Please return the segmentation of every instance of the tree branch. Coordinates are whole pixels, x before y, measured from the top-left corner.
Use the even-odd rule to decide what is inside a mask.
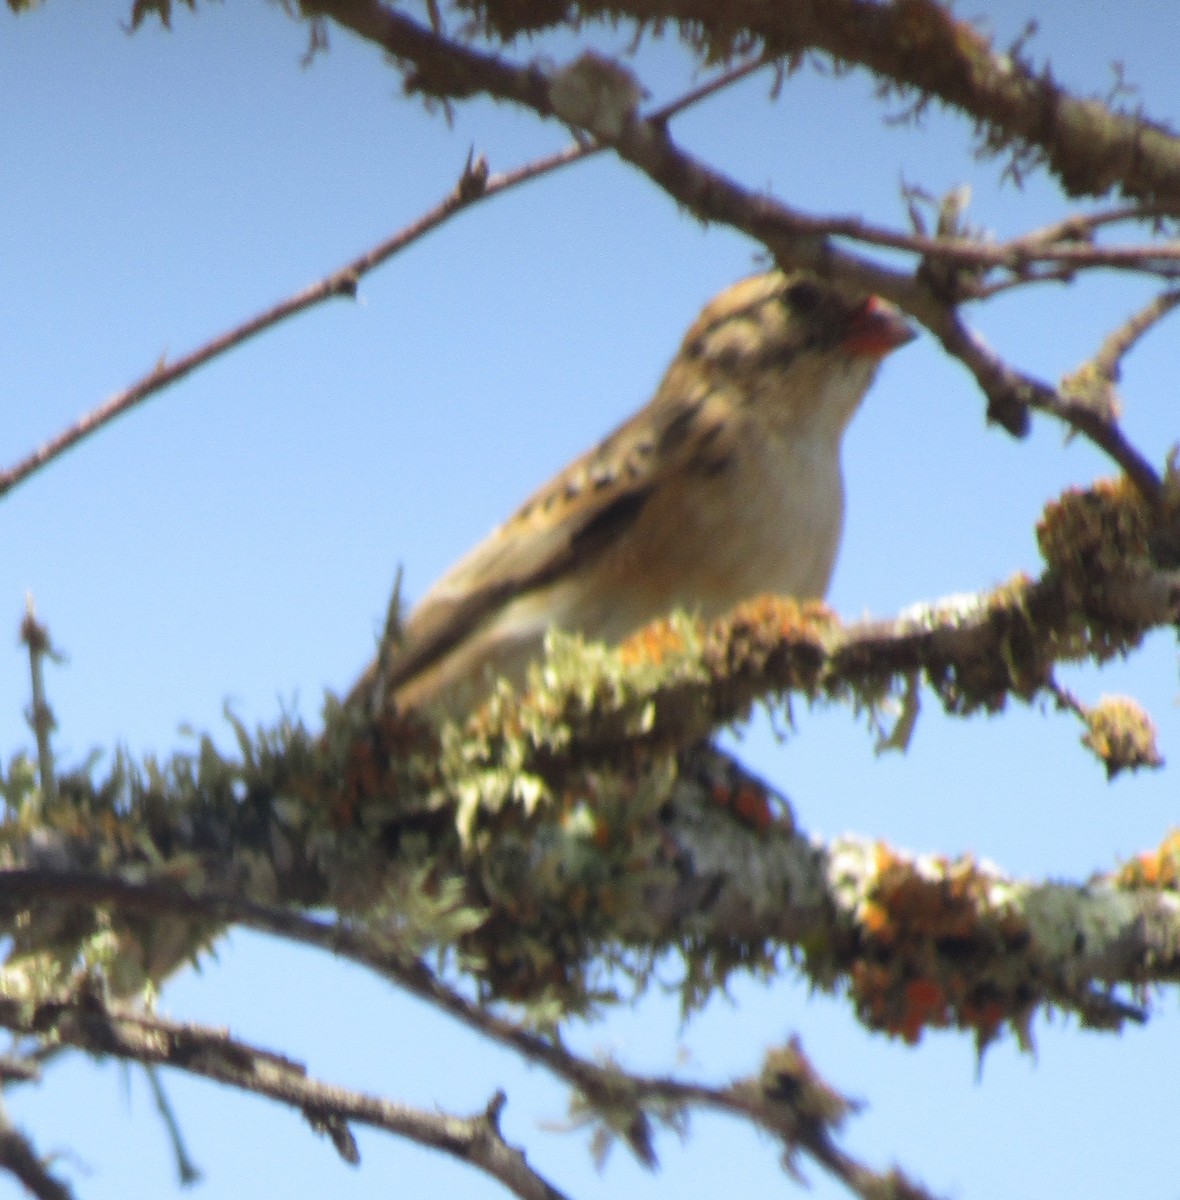
[[[456,186],[442,201],[409,225],[313,285],[218,336],[169,365],[162,361],[146,376],[101,404],[27,457],[0,473],[0,498],[75,445],[125,413],[216,358],[298,314],[336,297],[355,297],[360,279],[459,213],[477,203],[601,152],[607,147],[595,141],[577,141],[561,151],[504,173],[490,175],[483,157],[470,157]],[[664,121],[766,66],[765,60],[756,57],[729,68],[658,109],[654,117]]]
[[[1029,408],[1053,414],[1112,457],[1155,506],[1160,500],[1160,476],[1111,422],[1097,420],[1092,409],[1072,404],[1047,385],[1006,365],[961,323],[955,296],[942,297],[918,274],[900,272],[836,247],[827,226],[805,217],[772,198],[749,190],[683,151],[670,137],[664,119],[641,118],[635,109],[642,91],[625,69],[589,53],[562,70],[548,75],[538,65],[520,66],[432,31],[376,0],[308,0],[302,11],[326,16],[382,48],[407,67],[406,89],[458,100],[480,93],[527,107],[540,116],[572,120],[606,143],[702,220],[721,222],[744,232],[768,248],[782,264],[809,269],[852,287],[892,299],[932,331],[947,351],[966,365],[988,398],[988,417],[1017,435],[1027,432]],[[881,15],[907,6],[842,0],[832,7],[853,10],[874,27],[886,18]],[[791,21],[808,12],[802,27],[818,31],[828,27],[804,4],[773,10]],[[932,0],[906,0],[914,14],[950,19]],[[766,56],[799,52],[800,46],[766,38]],[[710,28],[708,16],[701,14],[704,29]]]
[[[32,1004],[0,997],[0,1024],[22,1035],[52,1035],[62,1042],[92,1054],[176,1069],[279,1102],[301,1113],[318,1132],[333,1132],[338,1151],[352,1139],[341,1127],[353,1122],[377,1128],[447,1154],[490,1175],[523,1200],[563,1200],[563,1194],[530,1167],[522,1153],[505,1143],[498,1127],[504,1100],[502,1094],[495,1097],[482,1114],[467,1118],[432,1113],[312,1079],[302,1064],[231,1037],[226,1031],[189,1023],[181,1023],[103,1000],[100,991],[82,989],[77,995],[66,994]]]
[[[170,364],[162,359],[150,373],[98,406],[17,464],[0,473],[0,498],[94,432],[209,362],[293,316],[330,299],[355,296],[360,278],[470,205],[585,156],[584,148],[576,146],[505,175],[489,178],[482,158],[468,163],[456,187],[439,204],[411,224],[310,287],[299,292],[216,337]]]
[[[1071,196],[1102,196],[1116,186],[1124,195],[1144,200],[1180,200],[1180,143],[1172,130],[1137,113],[1117,112],[1099,100],[1075,97],[1059,86],[1047,68],[1033,68],[1018,45],[999,51],[968,19],[960,19],[938,0],[793,0],[792,4],[730,3],[719,5],[709,0],[586,0],[577,6],[580,20],[634,21],[640,29],[674,27],[702,62],[725,61],[737,47],[758,46],[768,58],[799,61],[808,50],[819,51],[844,64],[859,64],[904,96],[917,95],[916,108],[935,98],[970,116],[984,129],[983,151],[994,154],[1011,153],[1014,174],[1031,163],[1048,166]],[[445,56],[436,42],[425,48],[407,34],[400,58],[414,62],[417,72],[408,83],[432,94],[469,95],[486,87],[483,75],[470,69],[470,60]],[[566,11],[559,6],[525,5],[505,0],[460,0],[460,7],[479,15],[477,28],[505,44],[519,34],[566,26]],[[375,0],[310,0],[301,6],[304,13],[322,13],[374,41],[382,30]]]
[[[420,959],[389,949],[390,936],[227,895],[193,893],[168,882],[133,882],[81,872],[5,871],[0,878],[6,897],[41,904],[52,902],[110,904],[121,910],[200,917],[254,929],[323,950],[365,967],[481,1034],[551,1072],[578,1092],[579,1104],[614,1129],[625,1129],[627,1141],[644,1164],[655,1166],[651,1119],[673,1120],[672,1108],[704,1107],[749,1120],[781,1142],[790,1158],[804,1152],[861,1197],[871,1200],[888,1179],[838,1148],[832,1139],[853,1107],[822,1081],[796,1043],[769,1056],[774,1072],[719,1086],[667,1077],[633,1075],[617,1064],[599,1064],[573,1054],[558,1040],[541,1036],[448,988]],[[341,1120],[355,1120],[354,1107],[335,1109],[331,1115]],[[399,1127],[390,1131],[424,1139]],[[785,1086],[788,1073],[795,1086]]]
[[[8,1172],[37,1200],[73,1200],[73,1193],[69,1188],[49,1172],[44,1161],[25,1134],[11,1125],[5,1112],[0,1109],[0,1170]]]
[[[752,829],[719,804],[720,799],[759,786],[737,774],[722,781],[717,762],[699,754],[687,761],[661,816],[661,864],[629,861],[647,907],[623,907],[610,884],[596,902],[619,913],[612,937],[647,954],[679,942],[687,971],[686,986],[704,994],[739,963],[749,966],[784,946],[809,946],[807,972],[812,982],[828,988],[843,980],[865,1024],[916,1041],[927,1026],[969,1029],[983,1046],[1008,1023],[1024,1038],[1035,1009],[1046,1004],[1074,1012],[1090,1027],[1114,1029],[1145,1014],[1110,991],[1118,983],[1134,987],[1180,979],[1180,937],[1176,837],[1111,874],[1077,885],[1018,882],[968,858],[948,860],[906,855],[880,843],[845,836],[823,849],[786,819]],[[238,924],[326,950],[357,962],[577,1087],[592,1108],[617,1116],[629,1104],[634,1118],[620,1123],[641,1155],[649,1142],[644,1107],[659,1100],[745,1111],[767,1129],[849,1181],[849,1164],[831,1145],[829,1123],[816,1124],[807,1103],[785,1099],[751,1114],[748,1091],[632,1075],[572,1056],[558,1041],[540,1037],[455,993],[399,945],[398,920],[362,928],[347,922],[328,922],[235,896],[193,893],[168,881],[133,882],[81,872],[5,871],[2,891],[12,908],[65,912],[74,904],[111,906],[115,912],[150,912]],[[571,902],[557,895],[534,898],[537,907]],[[522,934],[535,948],[544,933],[526,928]]]
[[[36,791],[34,775],[18,766],[3,784],[12,814],[0,840],[0,860],[9,867],[157,874],[169,862],[186,891],[240,894],[246,881],[255,900],[360,914],[370,930],[388,924],[415,956],[427,945],[459,945],[492,993],[534,997],[551,973],[576,1011],[584,968],[607,946],[668,947],[702,897],[666,889],[686,872],[662,851],[682,843],[661,814],[671,790],[686,780],[701,798],[734,797],[732,809],[762,828],[772,824],[757,788],[701,769],[694,748],[716,728],[742,718],[756,700],[795,693],[876,710],[884,700],[923,677],[948,712],[959,715],[1045,694],[1060,699],[1053,666],[1074,659],[1108,660],[1135,645],[1147,630],[1180,619],[1180,574],[1151,566],[1149,515],[1126,482],[1069,494],[1048,508],[1037,533],[1049,568],[1039,580],[1017,579],[991,593],[911,610],[889,621],[842,626],[824,609],[765,597],[706,627],[682,618],[650,625],[616,651],[558,638],[522,697],[502,690],[461,729],[436,730],[388,715],[377,723],[352,710],[335,713],[321,739],[287,723],[253,738],[238,726],[241,761],[225,761],[206,743],[197,754],[139,768],[120,756],[106,781],[67,774],[53,803]],[[134,900],[123,901],[128,949],[112,986],[123,996],[167,975],[232,921],[249,920],[238,908],[181,911],[165,897],[161,913],[130,921]],[[15,876],[7,876],[5,897],[15,954],[38,955],[62,944],[80,947],[103,930],[95,905],[77,901],[25,919]],[[1126,702],[1088,710],[1076,703],[1088,742],[1110,772],[1158,763],[1150,721]],[[566,855],[622,893],[584,911],[564,894],[517,911],[526,888],[548,879],[575,888]],[[501,873],[552,854],[564,866],[532,869],[507,888]],[[712,928],[721,939],[743,939],[745,929],[724,923]],[[528,929],[528,914],[556,918],[560,928]],[[801,892],[791,891],[790,914],[799,915]],[[833,901],[821,890],[810,893],[821,909]],[[528,951],[510,952],[517,940],[533,938]],[[553,963],[544,963],[539,946],[553,946]],[[760,937],[790,937],[786,927]]]

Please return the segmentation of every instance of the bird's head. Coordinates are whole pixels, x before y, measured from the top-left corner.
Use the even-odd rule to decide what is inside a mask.
[[[897,308],[879,297],[853,293],[824,281],[809,272],[774,270],[739,281],[708,304],[687,333],[678,358],[708,376],[713,386],[724,386],[775,423],[792,424],[815,417],[840,429],[849,421],[884,356],[912,339],[916,333]]]

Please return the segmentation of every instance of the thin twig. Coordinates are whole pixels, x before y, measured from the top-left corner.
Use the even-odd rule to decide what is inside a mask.
[[[55,894],[59,899],[111,904],[130,910],[179,913],[239,925],[323,950],[368,969],[487,1038],[551,1072],[602,1111],[629,1106],[638,1113],[631,1146],[643,1159],[648,1129],[638,1117],[644,1105],[659,1102],[708,1108],[746,1119],[785,1142],[790,1152],[802,1150],[865,1200],[882,1194],[883,1176],[837,1147],[831,1137],[838,1120],[817,1121],[801,1101],[796,1109],[790,1095],[760,1102],[754,1081],[746,1080],[719,1086],[661,1076],[632,1075],[615,1066],[599,1064],[575,1055],[555,1039],[547,1039],[477,1004],[447,986],[419,959],[389,951],[387,935],[377,940],[354,928],[233,895],[195,892],[164,882],[136,883],[88,872],[7,871],[1,875],[6,895]],[[834,1099],[838,1095],[808,1066],[811,1089],[822,1088]],[[336,1110],[337,1117],[360,1121],[353,1111]],[[9,1023],[0,1000],[0,1023]],[[841,1112],[849,1110],[846,1102],[834,1105]],[[276,1058],[288,1071],[296,1066]],[[248,1089],[274,1095],[261,1087]]]
[[[45,657],[56,657],[50,641],[47,627],[37,622],[32,595],[26,596],[26,612],[20,627],[20,641],[28,647],[32,696],[29,722],[34,732],[38,753],[39,771],[42,794],[45,801],[51,803],[57,796],[57,785],[50,736],[55,723],[52,711],[46,700],[43,670]]]
[[[1136,203],[1120,205],[1087,213],[1074,213],[1029,232],[1009,244],[1025,242],[1031,245],[1043,245],[1073,242],[1091,242],[1096,231],[1107,226],[1126,222],[1151,221],[1158,223],[1165,219],[1180,217],[1180,210],[1175,203]]]
[[[207,363],[299,313],[337,297],[354,297],[361,278],[468,207],[604,151],[605,145],[592,141],[573,144],[558,152],[509,171],[490,176],[483,157],[469,157],[458,183],[442,201],[415,221],[320,281],[222,334],[168,365],[163,360],[148,374],[91,411],[28,456],[0,474],[0,498],[88,436]],[[662,122],[762,68],[767,62],[761,56],[729,69],[651,112],[651,120]]]
[[[158,1068],[153,1065],[147,1065],[145,1072],[157,1111],[165,1125],[177,1170],[178,1182],[183,1186],[190,1186],[202,1180],[202,1172],[188,1153],[178,1119],[163,1085]]]
[[[36,1004],[0,999],[0,1024],[21,1033],[51,1029],[60,1041],[93,1054],[177,1069],[280,1102],[306,1115],[313,1125],[348,1121],[375,1127],[448,1154],[491,1175],[522,1200],[565,1200],[562,1194],[529,1165],[524,1155],[502,1139],[498,1119],[504,1100],[498,1095],[481,1114],[465,1118],[419,1109],[312,1079],[301,1064],[232,1037],[224,1030],[175,1021],[105,1002],[98,994],[89,994]],[[68,1200],[68,1192],[45,1193],[46,1200]]]
[[[446,198],[413,223],[320,281],[218,336],[168,365],[162,359],[149,374],[103,403],[14,466],[0,474],[0,498],[92,433],[212,360],[295,315],[335,297],[354,297],[361,277],[471,204],[581,157],[579,152],[564,151],[494,180],[478,175],[487,169],[481,159],[468,165],[456,186]]]
[[[1160,474],[1130,441],[1117,423],[1109,420],[1085,404],[1060,393],[1057,389],[1008,365],[964,324],[955,309],[931,305],[925,323],[939,338],[945,349],[968,368],[989,400],[988,417],[1013,432],[1022,433],[1028,426],[1027,410],[1040,411],[1058,418],[1072,430],[1083,435],[1111,458],[1132,481],[1154,511],[1158,510],[1163,494]]]
[[[10,1124],[6,1111],[0,1106],[0,1169],[13,1175],[36,1200],[73,1200],[73,1194],[70,1188],[52,1175],[26,1135]]]
[[[1160,294],[1130,317],[1107,337],[1093,360],[1094,366],[1102,377],[1115,384],[1120,378],[1122,361],[1138,341],[1180,303],[1180,290],[1170,290]]]
[[[1115,427],[1122,413],[1122,403],[1117,388],[1121,375],[1122,361],[1138,341],[1180,303],[1180,291],[1168,291],[1157,296],[1150,303],[1133,314],[1106,337],[1096,353],[1077,368],[1063,377],[1058,388],[1058,395],[1072,404],[1088,409],[1097,420]]]

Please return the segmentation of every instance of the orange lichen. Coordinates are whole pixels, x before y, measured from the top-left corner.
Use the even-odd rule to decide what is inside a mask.
[[[941,1026],[947,1024],[947,996],[942,986],[933,980],[920,978],[909,981],[904,988],[904,1007],[896,1026],[896,1031],[908,1044],[915,1044],[920,1038],[922,1030],[929,1025]]]
[[[1023,922],[1006,910],[997,912],[987,893],[993,881],[972,859],[912,861],[879,844],[873,847],[874,877],[870,889],[857,908],[860,960],[850,967],[851,986],[862,1018],[870,1025],[914,1044],[925,1028],[951,1026],[974,1030],[981,1045],[991,1040],[1010,1012],[1005,1009],[1004,993],[979,985],[991,965],[1006,961],[1008,948],[1020,945],[1028,935]]]
[[[671,620],[658,620],[644,626],[625,640],[619,647],[620,659],[625,666],[644,664],[660,664],[669,658],[683,654],[686,648],[683,633]]]
[[[729,631],[731,636],[743,633],[755,636],[758,641],[806,638],[815,641],[818,634],[835,620],[834,615],[824,604],[814,601],[800,602],[788,597],[765,594],[738,605],[726,616],[715,622],[714,629],[722,632]]]
[[[874,901],[869,901],[863,905],[859,915],[863,927],[880,943],[889,944],[893,939],[892,917],[887,907]]]
[[[940,863],[940,873],[930,878],[918,875],[911,863],[899,860],[880,874],[873,892],[873,902],[880,911],[876,918],[878,924],[888,924],[895,927],[893,937],[914,937],[965,938],[975,934],[978,918],[978,886],[982,881],[977,877],[969,859],[954,865]]]
[[[738,817],[741,821],[759,832],[764,832],[774,823],[775,817],[769,792],[746,779],[735,790],[720,783],[713,785],[710,795],[713,803]]]
[[[1157,848],[1141,853],[1123,866],[1114,876],[1114,883],[1125,888],[1149,887],[1155,889],[1180,890],[1180,828],[1167,834]]]
[[[789,598],[764,595],[743,603],[712,623],[707,634],[704,657],[706,663],[716,675],[730,677],[745,673],[761,676],[773,662],[772,674],[781,666],[789,673],[780,682],[792,686],[809,687],[814,685],[816,672],[823,660],[824,639],[837,619],[823,604],[812,602],[801,604]],[[817,652],[809,655],[800,652],[810,647]]]

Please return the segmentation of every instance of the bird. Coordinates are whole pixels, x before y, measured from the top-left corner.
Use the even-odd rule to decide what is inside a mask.
[[[345,701],[440,719],[462,719],[488,697],[498,676],[519,689],[526,682],[528,663],[542,657],[545,635],[553,629],[616,644],[647,623],[680,609],[708,621],[758,594],[773,593],[805,600],[824,597],[834,566],[843,523],[842,437],[885,357],[916,335],[897,307],[875,295],[857,294],[809,272],[774,269],[740,280],[709,301],[691,326],[651,400],[591,450],[570,463],[437,581],[394,631]]]

